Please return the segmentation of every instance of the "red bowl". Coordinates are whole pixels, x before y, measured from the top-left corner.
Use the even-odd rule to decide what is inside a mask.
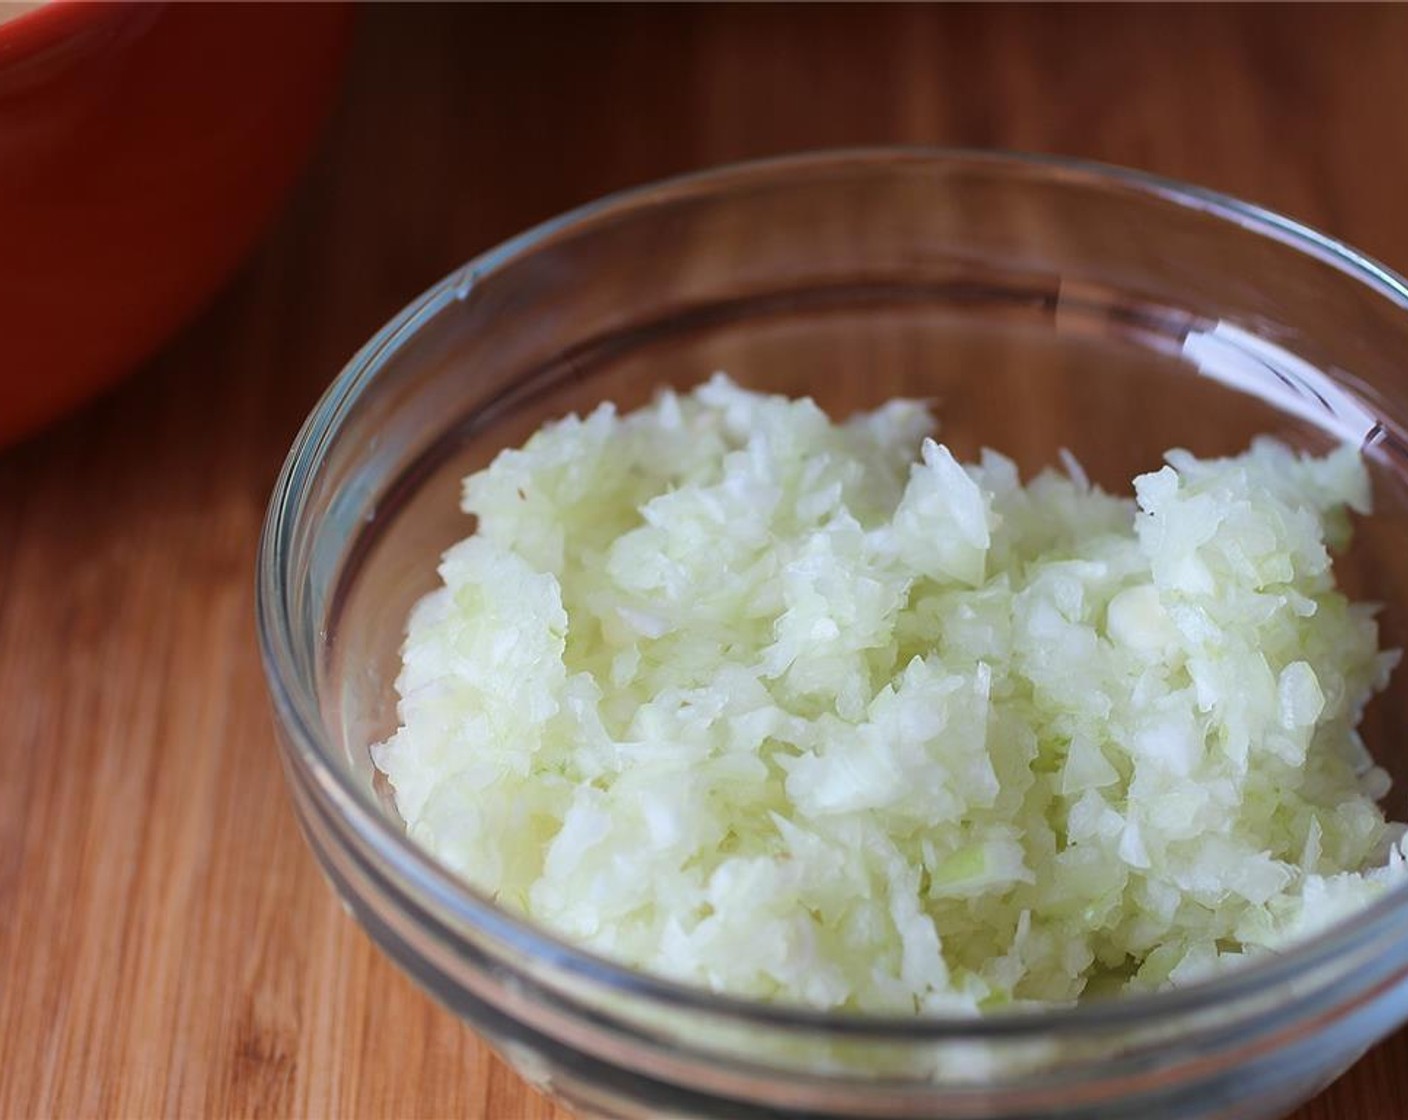
[[[245,254],[292,183],[331,104],[349,37],[351,10],[344,4],[110,4],[57,0],[0,25],[0,444],[15,440],[113,382],[148,356],[205,302]]]

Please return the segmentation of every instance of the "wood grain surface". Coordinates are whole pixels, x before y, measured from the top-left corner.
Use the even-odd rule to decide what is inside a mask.
[[[123,388],[26,444],[0,453],[0,1116],[560,1117],[385,960],[337,905],[297,832],[282,785],[253,634],[252,570],[262,507],[297,426],[337,367],[400,305],[458,263],[527,225],[612,189],[710,163],[809,147],[883,142],[1012,147],[1099,157],[1223,188],[1319,225],[1400,269],[1408,268],[1408,9],[1400,7],[831,7],[497,8],[365,7],[343,99],[305,181],[259,252],[202,317]],[[1298,1115],[1299,1120],[1394,1120],[1408,1115],[1408,1033],[1398,1033]]]

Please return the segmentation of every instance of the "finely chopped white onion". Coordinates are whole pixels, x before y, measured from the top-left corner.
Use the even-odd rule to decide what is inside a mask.
[[[1347,543],[1350,510],[1368,512],[1369,480],[1352,448],[1314,459],[1261,439],[1239,458],[1203,461],[1175,450],[1161,469],[1134,479],[1134,501],[1091,487],[1073,460],[1022,485],[1013,462],[989,450],[967,467],[931,439],[927,410],[903,399],[835,426],[811,401],[754,394],[719,374],[687,396],[663,391],[652,406],[622,417],[610,405],[551,424],[465,481],[463,504],[478,530],[443,556],[440,586],[413,609],[398,680],[400,730],[373,750],[412,837],[470,883],[571,941],[633,966],[736,995],[886,1012],[974,1012],[1017,1002],[1067,1002],[1095,990],[1179,986],[1302,937],[1367,903],[1404,876],[1403,827],[1387,823],[1376,803],[1388,786],[1355,732],[1366,700],[1385,685],[1398,654],[1380,651],[1373,611],[1336,591],[1327,547]]]

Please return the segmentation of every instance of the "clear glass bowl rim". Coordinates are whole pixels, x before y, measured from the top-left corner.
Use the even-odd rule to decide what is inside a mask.
[[[1054,179],[1102,191],[1127,192],[1198,211],[1316,258],[1408,314],[1408,281],[1381,263],[1320,231],[1273,211],[1207,188],[1116,165],[1056,155],[1001,150],[896,146],[816,150],[726,164],[618,191],[554,217],[484,252],[439,281],[403,308],[352,357],[324,392],[295,438],[268,503],[256,563],[256,618],[259,646],[275,715],[283,730],[286,760],[299,768],[330,811],[396,873],[399,886],[429,913],[444,913],[525,959],[648,1003],[776,1030],[871,1039],[900,1036],[907,1042],[1040,1038],[1054,1031],[1085,1034],[1173,1015],[1197,1014],[1271,989],[1392,937],[1408,917],[1408,887],[1395,887],[1372,906],[1274,958],[1246,964],[1224,976],[1176,990],[1124,996],[1066,1007],[1002,1009],[982,1017],[845,1014],[724,996],[631,969],[562,941],[544,929],[508,913],[441,867],[394,825],[336,761],[325,737],[314,681],[301,670],[287,562],[311,482],[348,414],[385,365],[449,304],[462,300],[509,262],[598,224],[618,220],[635,210],[729,191],[754,184],[879,164],[943,165]]]

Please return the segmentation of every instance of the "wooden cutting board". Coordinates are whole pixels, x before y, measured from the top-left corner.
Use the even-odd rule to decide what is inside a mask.
[[[127,386],[51,432],[0,455],[0,1117],[315,1116],[522,1118],[560,1116],[382,958],[335,902],[298,835],[283,790],[252,632],[252,569],[262,507],[296,427],[336,368],[400,305],[458,263],[517,230],[610,189],[721,161],[813,146],[903,142],[1043,149],[1131,164],[1231,191],[1320,225],[1401,269],[1408,266],[1408,10],[1399,7],[959,8],[544,8],[392,7],[365,8],[343,105],[296,200],[256,257],[199,322]],[[1398,1033],[1297,1116],[1302,1120],[1395,1120],[1408,1115],[1408,1033]]]

